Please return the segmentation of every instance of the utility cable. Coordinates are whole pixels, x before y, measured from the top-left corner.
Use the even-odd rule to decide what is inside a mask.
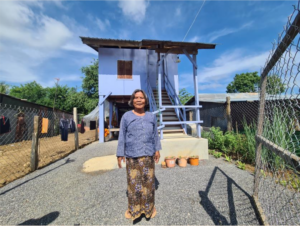
[[[194,19],[194,20],[188,30],[182,41],[182,43],[185,39],[190,30],[194,23],[196,19],[204,5],[206,1],[207,0],[204,0],[199,10]]]

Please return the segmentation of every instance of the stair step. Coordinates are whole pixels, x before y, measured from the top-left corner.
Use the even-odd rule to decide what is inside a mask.
[[[167,116],[167,117],[163,115],[163,121],[179,121],[177,117],[169,116]],[[157,117],[157,121],[160,121],[159,117]]]

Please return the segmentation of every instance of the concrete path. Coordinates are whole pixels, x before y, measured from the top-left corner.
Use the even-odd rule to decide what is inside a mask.
[[[135,224],[152,225],[187,224],[191,225],[198,224],[210,225],[217,224],[246,224],[255,225],[259,224],[251,197],[253,188],[253,176],[249,172],[238,169],[233,165],[212,157],[208,160],[203,161],[199,166],[188,166],[184,168],[179,167],[164,169],[156,164],[156,183],[155,204],[158,212],[156,218],[149,220],[141,218],[133,222],[124,218],[124,213],[127,207],[126,184],[125,168],[106,171],[99,171],[92,173],[83,172],[83,164],[90,159],[103,156],[114,155],[116,151],[117,141],[113,141],[102,144],[94,143],[48,166],[11,183],[0,189],[0,225],[25,224],[85,225],[116,224],[128,225]]]

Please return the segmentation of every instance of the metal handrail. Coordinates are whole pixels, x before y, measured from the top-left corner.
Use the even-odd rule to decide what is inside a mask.
[[[164,79],[165,83],[166,90],[169,96],[169,98],[171,94],[171,98],[170,98],[173,103],[173,105],[180,105],[184,106],[183,105],[180,100],[176,93],[174,88],[170,82],[167,75],[165,74],[164,73],[165,81]],[[185,108],[181,108],[183,109],[179,109],[177,114],[179,118],[180,121],[186,121]],[[180,119],[180,115],[181,117],[183,120]],[[167,87],[169,87],[170,86],[169,90]],[[178,103],[175,102],[177,101]]]
[[[149,100],[150,110],[150,112],[153,112],[157,110],[155,99],[152,88],[150,84],[149,78],[146,80],[148,80],[147,83],[147,92]]]

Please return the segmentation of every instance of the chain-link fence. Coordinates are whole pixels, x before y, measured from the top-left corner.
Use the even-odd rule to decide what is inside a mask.
[[[76,150],[75,134],[78,130],[78,142],[77,147],[81,147],[96,140],[97,136],[96,130],[90,130],[89,127],[84,127],[83,131],[73,120],[73,115],[59,111],[53,111],[48,108],[31,108],[0,104],[0,179],[0,187],[1,187],[12,181],[25,175],[32,171],[32,156],[36,146],[37,164],[36,168],[40,168],[62,158]],[[36,137],[37,145],[32,144]]]
[[[293,13],[289,18],[286,26],[275,43],[261,75],[261,88],[259,114],[257,126],[256,145],[256,165],[254,197],[259,207],[266,224],[295,225],[300,225],[300,130],[299,126],[300,118],[300,78],[299,74],[300,68],[299,60],[300,40],[300,25],[299,2]]]

